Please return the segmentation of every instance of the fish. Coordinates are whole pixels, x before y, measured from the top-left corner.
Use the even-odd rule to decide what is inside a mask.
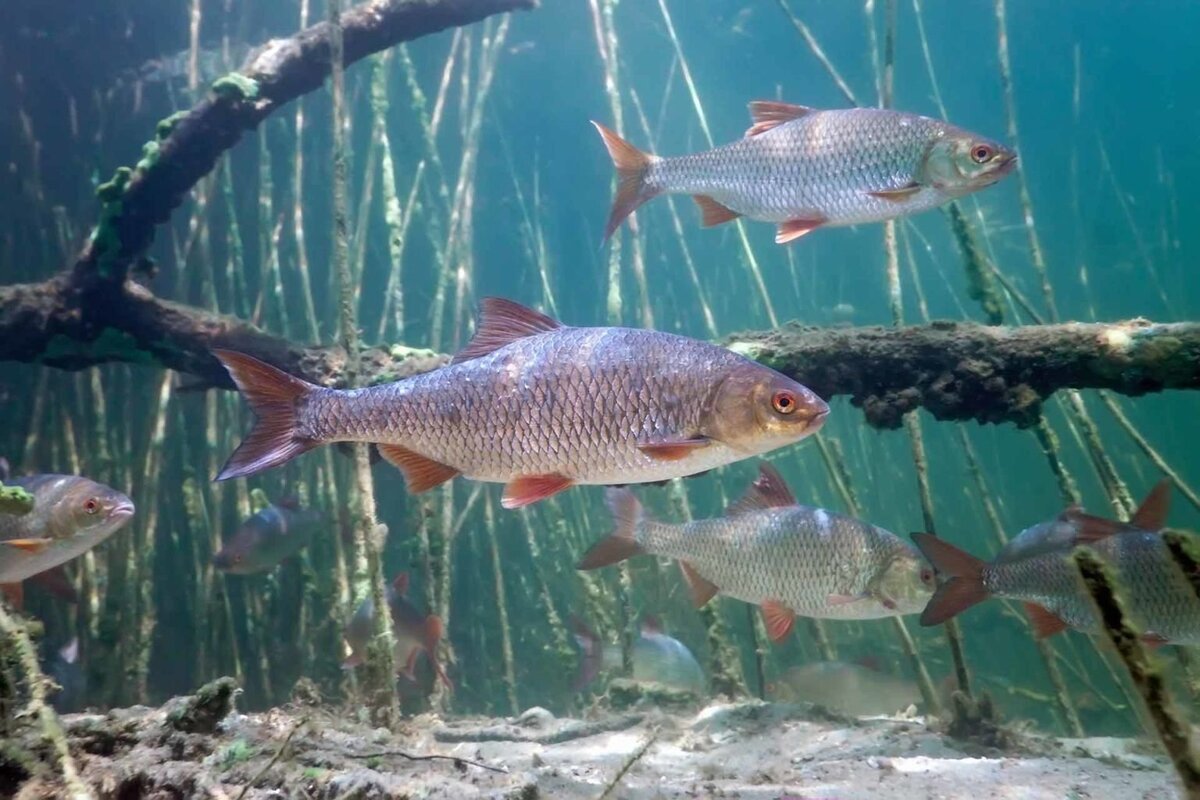
[[[740,140],[702,152],[675,157],[662,157],[642,152],[603,125],[594,121],[617,171],[617,190],[603,236],[606,241],[629,215],[645,202],[661,194],[691,194],[701,210],[703,227],[714,226],[741,218],[777,223],[776,243],[789,243],[818,228],[885,221],[924,211],[992,185],[1016,168],[1017,154],[1002,144],[940,120],[887,109],[865,108],[823,110],[775,101],[752,101],[749,106],[753,124]]]
[[[1079,505],[1072,505],[1054,518],[1027,528],[1006,543],[995,557],[996,562],[1014,561],[1051,552],[1068,551],[1080,544],[1120,532],[1137,531],[1160,531],[1165,525],[1165,516],[1169,503],[1169,482],[1161,481],[1152,490],[1127,523],[1087,515]]]
[[[1130,619],[1143,634],[1144,641],[1151,644],[1200,644],[1200,603],[1160,537],[1169,501],[1169,484],[1164,480],[1149,494],[1133,518],[1138,525],[1153,526],[1152,530],[1077,513],[1082,530],[1077,541],[1055,550],[1036,551],[1023,558],[987,562],[929,534],[913,534],[914,541],[945,580],[929,602],[920,619],[922,625],[937,625],[992,596],[1022,601],[1038,638],[1049,637],[1069,628],[1095,635],[1103,630],[1070,555],[1076,544],[1085,544],[1114,569]]]
[[[313,509],[301,509],[294,499],[284,499],[267,506],[243,522],[237,531],[213,557],[213,566],[225,572],[237,575],[248,575],[268,571],[286,559],[296,554],[310,543],[314,535],[327,521],[325,515]]]
[[[707,691],[707,677],[689,648],[677,639],[666,634],[657,618],[647,614],[642,621],[637,639],[633,642],[632,653],[633,680],[639,683],[655,683],[692,692],[699,695]],[[589,685],[602,670],[621,670],[624,665],[620,645],[603,642],[581,618],[574,616],[571,620],[572,633],[582,652],[579,674],[574,686],[577,691]]]
[[[922,695],[916,683],[910,679],[885,673],[862,664],[837,661],[820,661],[790,667],[766,686],[766,698],[774,702],[799,703],[812,703],[847,716],[872,716],[894,714],[923,703]]]
[[[607,498],[617,529],[590,549],[577,566],[585,571],[613,564],[642,553],[678,559],[696,606],[702,606],[717,593],[759,605],[769,637],[778,643],[790,633],[796,616],[859,620],[918,613],[935,590],[933,570],[908,543],[888,531],[852,517],[798,504],[779,473],[768,464],[762,463],[757,481],[721,517],[678,524],[658,522],[647,517],[635,495],[629,489],[608,489]]]
[[[534,310],[498,297],[483,300],[475,336],[448,366],[400,381],[354,390],[327,389],[296,378],[250,356],[226,350],[214,350],[259,420],[216,477],[217,481],[257,474],[327,442],[352,441],[376,443],[383,458],[402,470],[411,493],[424,492],[460,475],[472,480],[505,483],[501,505],[512,510],[536,502],[578,484],[644,483],[688,476],[799,441],[821,428],[830,408],[819,396],[790,378],[722,347],[673,334],[615,327],[578,328],[566,326]]]
[[[80,644],[77,635],[56,650],[49,667],[48,674],[60,689],[51,696],[50,701],[53,708],[60,713],[67,713],[79,708],[86,689],[86,678],[80,662]]]
[[[123,493],[84,477],[52,474],[42,474],[16,478],[5,485],[19,486],[34,496],[34,510],[22,515],[0,514],[0,584],[16,583],[56,567],[81,555],[107,539],[131,519],[135,511],[134,503]]]
[[[443,635],[443,627],[439,617],[432,614],[422,614],[406,597],[410,583],[407,573],[399,573],[387,588],[387,600],[390,608],[395,641],[393,653],[398,675],[416,682],[415,668],[418,657],[424,652],[439,679],[448,687],[452,688],[452,683],[437,659],[437,647]],[[360,604],[343,632],[343,636],[352,653],[342,663],[343,670],[359,666],[365,661],[368,643],[373,633],[375,612],[373,600],[369,597]]]

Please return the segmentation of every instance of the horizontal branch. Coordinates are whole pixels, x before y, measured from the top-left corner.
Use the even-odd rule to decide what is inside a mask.
[[[847,394],[876,428],[897,428],[905,412],[922,407],[941,420],[1009,421],[1025,427],[1038,421],[1042,400],[1061,389],[1107,389],[1130,396],[1167,389],[1200,389],[1200,323],[1155,324],[1142,320],[1112,323],[1077,323],[999,328],[970,323],[942,322],[908,327],[820,328],[789,326],[777,330],[736,334],[725,344],[797,379],[823,397]]]
[[[922,406],[938,419],[1031,424],[1037,420],[1042,401],[1060,388],[1101,388],[1132,396],[1165,389],[1200,389],[1200,323],[1154,324],[1141,320],[1125,322],[1006,327],[944,322],[909,327],[817,328],[787,326],[778,330],[737,334],[724,344],[798,379],[823,397],[849,396],[875,427],[897,428],[904,413]],[[298,344],[268,334],[245,321],[153,297],[144,287],[130,281],[109,290],[85,321],[72,304],[72,283],[60,277],[43,283],[0,287],[0,360],[31,362],[64,369],[78,369],[114,361],[160,365],[195,377],[199,386],[233,388],[228,376],[210,352],[214,347],[239,350],[313,382],[329,386],[341,386],[346,354],[338,347]],[[446,356],[396,345],[363,349],[363,376],[370,382],[395,380],[444,365]]]

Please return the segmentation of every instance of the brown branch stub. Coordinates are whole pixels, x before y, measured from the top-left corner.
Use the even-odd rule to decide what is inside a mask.
[[[788,325],[777,330],[736,334],[726,344],[799,380],[823,397],[847,395],[864,411],[870,424],[883,428],[899,428],[905,413],[921,406],[938,419],[1014,423],[1023,428],[1038,421],[1042,401],[1056,390],[1067,388],[1106,388],[1129,396],[1170,389],[1200,389],[1200,323],[1153,324],[1142,319],[1115,323],[1078,323],[1015,327],[992,327],[969,323],[943,322],[907,327],[817,328]]]

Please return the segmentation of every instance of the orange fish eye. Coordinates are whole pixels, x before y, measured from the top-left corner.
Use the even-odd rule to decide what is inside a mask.
[[[794,392],[783,390],[775,393],[772,398],[772,404],[775,411],[781,414],[786,415],[793,413],[796,409],[797,405],[797,400]]]
[[[985,163],[991,159],[993,155],[993,149],[986,145],[981,144],[975,146],[971,152],[972,160],[979,164]]]
[[[84,510],[90,515],[96,514],[99,510],[99,502],[94,498],[89,498],[84,504]]]

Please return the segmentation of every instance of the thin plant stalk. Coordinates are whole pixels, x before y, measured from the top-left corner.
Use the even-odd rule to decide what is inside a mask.
[[[861,105],[854,93],[825,53],[818,40],[805,23],[796,16],[785,0],[778,0],[779,5],[797,31],[801,35],[810,51],[833,81],[849,105],[857,107]]]

